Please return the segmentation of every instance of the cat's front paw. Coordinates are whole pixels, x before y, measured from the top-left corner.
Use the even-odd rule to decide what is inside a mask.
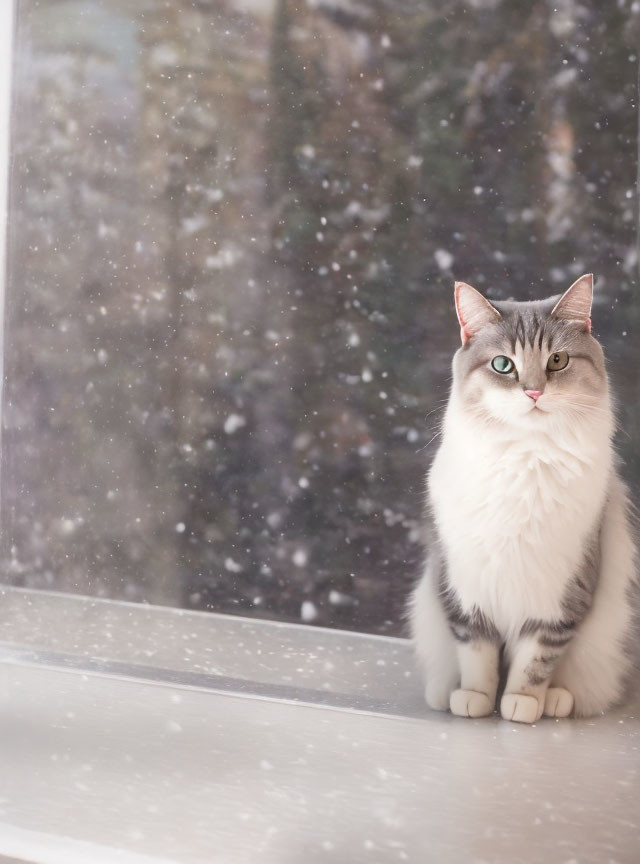
[[[540,700],[534,696],[529,694],[513,693],[506,693],[502,696],[500,708],[502,718],[512,721],[531,724],[539,720],[542,715],[544,706],[544,698]]]
[[[490,715],[494,709],[494,704],[485,693],[477,691],[460,689],[456,689],[451,693],[449,706],[452,713],[459,716],[475,718]]]
[[[560,718],[568,717],[572,712],[574,705],[574,698],[570,691],[562,687],[549,687],[546,693],[544,708],[544,712],[545,716]]]

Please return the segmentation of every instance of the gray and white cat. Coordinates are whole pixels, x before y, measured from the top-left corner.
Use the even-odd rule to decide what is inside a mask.
[[[627,491],[619,475],[612,440],[615,426],[602,348],[591,333],[592,275],[580,277],[562,296],[534,302],[490,302],[467,283],[455,283],[455,300],[463,344],[453,359],[453,383],[443,424],[441,444],[428,476],[428,501],[434,529],[425,572],[415,591],[410,612],[416,651],[426,675],[426,700],[430,707],[474,718],[494,711],[501,667],[507,674],[499,712],[506,719],[532,724],[544,714],[555,717],[594,715],[622,700],[632,663],[628,649],[632,626],[631,594],[636,578],[636,552],[631,530]]]

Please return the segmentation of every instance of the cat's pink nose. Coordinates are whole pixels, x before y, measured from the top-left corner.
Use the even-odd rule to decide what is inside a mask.
[[[524,393],[535,401],[537,401],[540,396],[542,395],[542,391],[534,390],[525,390]]]

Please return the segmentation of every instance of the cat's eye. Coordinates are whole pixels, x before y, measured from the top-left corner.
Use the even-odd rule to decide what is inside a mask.
[[[550,355],[547,365],[547,369],[550,371],[559,371],[563,369],[568,365],[569,359],[569,354],[565,351],[561,351]]]
[[[497,372],[501,374],[508,374],[515,370],[514,362],[509,358],[503,355],[498,355],[492,359],[491,364],[492,368]]]

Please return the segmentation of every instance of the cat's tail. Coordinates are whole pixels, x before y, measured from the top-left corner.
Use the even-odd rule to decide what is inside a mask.
[[[574,696],[574,711],[576,716],[591,716],[601,713],[624,700],[637,659],[637,621],[639,597],[637,575],[638,560],[627,490],[617,475],[612,481],[604,511],[601,538],[601,564],[600,575],[591,609],[580,626],[553,675],[552,686],[563,686]]]
[[[435,710],[447,710],[449,706],[450,694],[459,684],[460,673],[457,658],[455,641],[451,632],[437,591],[439,562],[437,553],[432,552],[427,561],[424,574],[413,593],[409,610],[412,636],[417,658],[426,678],[425,695],[428,706]]]

